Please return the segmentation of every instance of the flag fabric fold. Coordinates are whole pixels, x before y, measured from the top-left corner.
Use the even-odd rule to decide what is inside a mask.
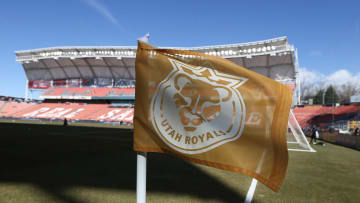
[[[286,173],[288,158],[286,139],[287,125],[292,98],[291,92],[287,86],[235,64],[228,60],[218,57],[182,50],[160,49],[139,41],[136,59],[136,81],[134,131],[134,150],[136,151],[168,153],[189,161],[226,170],[242,173],[255,178],[273,190],[278,191]]]

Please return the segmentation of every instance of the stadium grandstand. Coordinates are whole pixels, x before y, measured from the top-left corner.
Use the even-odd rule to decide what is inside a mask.
[[[358,128],[360,128],[360,123],[358,122],[360,119],[360,104],[347,104],[349,105],[327,106],[318,105],[302,106],[298,106],[294,109],[294,113],[296,118],[300,125],[303,129],[307,128],[313,125],[323,128],[329,129],[348,130]]]
[[[18,102],[25,102],[25,99],[20,97],[3,96],[2,96],[0,96],[0,102],[13,102],[11,101]],[[33,100],[33,102],[40,102],[40,100]]]
[[[73,122],[83,122],[120,123],[131,125],[134,112],[133,108],[135,97],[135,67],[136,47],[112,46],[110,47],[55,47],[21,51],[16,51],[16,60],[21,63],[27,78],[25,100],[14,102],[2,102],[0,109],[0,117],[16,119],[55,120],[61,120],[66,119]],[[286,37],[282,37],[266,40],[246,43],[223,45],[186,48],[178,47],[165,47],[177,49],[194,51],[225,58],[235,63],[285,84],[294,92],[293,104],[298,103],[300,97],[299,90],[297,52],[294,46],[290,45]],[[40,103],[29,102],[29,92],[41,91],[40,98],[44,100]]]

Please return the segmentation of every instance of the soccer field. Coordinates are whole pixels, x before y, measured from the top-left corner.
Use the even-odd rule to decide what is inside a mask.
[[[47,125],[0,123],[0,152],[1,156],[0,179],[0,202],[93,202],[135,202],[136,174],[136,153],[132,151],[132,132],[126,129],[112,128]],[[278,193],[273,192],[260,183],[256,189],[253,202],[360,202],[360,152],[355,150],[329,144],[325,146],[313,146],[317,153],[299,152],[289,152],[289,166],[286,178]],[[250,185],[251,178],[244,175],[189,163],[165,154],[149,153],[148,158],[147,202],[242,202]]]

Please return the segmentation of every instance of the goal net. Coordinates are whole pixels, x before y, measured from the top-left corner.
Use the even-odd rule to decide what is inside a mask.
[[[288,151],[299,151],[312,152],[316,152],[310,145],[305,136],[294,115],[291,109],[290,111],[288,123],[287,138]]]

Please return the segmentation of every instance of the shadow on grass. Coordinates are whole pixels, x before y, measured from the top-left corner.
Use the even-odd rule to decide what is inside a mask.
[[[0,182],[30,183],[36,185],[44,191],[59,200],[72,203],[85,202],[66,194],[67,189],[78,186],[109,189],[136,191],[136,154],[132,149],[132,133],[115,129],[90,128],[82,127],[39,126],[29,125],[0,124],[0,151],[1,155]],[[158,153],[149,153],[148,158],[148,170],[147,189],[149,193],[154,192],[179,195],[193,196],[203,200],[216,200],[224,202],[241,202],[245,198],[223,183],[192,165],[182,160]]]

